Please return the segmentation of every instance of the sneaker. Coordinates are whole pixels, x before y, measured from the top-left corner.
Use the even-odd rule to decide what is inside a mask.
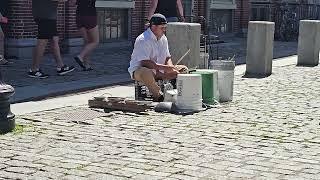
[[[57,71],[58,75],[64,75],[70,72],[74,71],[75,68],[72,66],[68,67],[70,66],[64,65],[63,67],[59,68],[57,68]]]
[[[79,56],[77,56],[73,58],[75,59],[75,60],[79,65],[81,67],[84,69],[87,67],[85,66],[83,60],[81,60]]]
[[[29,78],[30,77],[44,79],[50,77],[48,75],[43,73],[41,70],[33,71],[30,69],[28,73]]]
[[[92,71],[94,69],[91,67],[87,67],[82,70],[84,71]]]
[[[0,65],[7,65],[8,63],[8,62],[1,54],[0,56]]]
[[[0,65],[7,65],[9,62],[5,59],[0,59]]]

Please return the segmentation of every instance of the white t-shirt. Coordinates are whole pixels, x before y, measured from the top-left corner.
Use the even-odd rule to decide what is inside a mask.
[[[132,54],[131,57],[130,66],[128,69],[132,79],[132,76],[134,71],[141,67],[141,61],[144,60],[151,60],[158,64],[165,64],[167,58],[171,56],[169,50],[167,37],[164,35],[158,40],[149,27],[146,31],[137,37],[134,45],[134,49]]]

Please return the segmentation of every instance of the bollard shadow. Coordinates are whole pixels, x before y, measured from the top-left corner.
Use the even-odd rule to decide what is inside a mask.
[[[316,67],[320,64],[314,65],[316,64],[298,64],[295,66],[300,67]]]
[[[252,78],[261,79],[266,78],[272,75],[272,73],[270,74],[258,74],[246,73],[241,77],[244,78]]]

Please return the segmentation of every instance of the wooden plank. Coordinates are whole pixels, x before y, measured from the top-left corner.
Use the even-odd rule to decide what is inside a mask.
[[[93,99],[88,101],[89,107],[94,108],[98,108],[116,110],[126,111],[135,112],[146,112],[147,110],[151,110],[153,107],[149,105],[145,104],[137,104],[140,102],[133,103],[135,102],[129,101],[126,104],[125,101],[115,102],[96,100]]]

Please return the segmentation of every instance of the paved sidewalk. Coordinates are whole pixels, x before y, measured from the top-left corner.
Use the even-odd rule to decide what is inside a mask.
[[[11,178],[36,179],[189,179],[319,179],[320,169],[320,101],[319,97],[320,87],[320,67],[297,67],[288,62],[286,66],[274,66],[272,76],[261,79],[252,79],[242,78],[242,74],[236,73],[234,101],[203,112],[188,116],[181,116],[151,112],[149,115],[139,115],[119,112],[107,113],[91,110],[85,105],[76,105],[35,113],[20,115],[16,119],[19,128],[15,132],[0,136],[0,177],[7,179]],[[290,56],[289,61],[297,58]]]
[[[58,76],[56,72],[56,66],[54,62],[53,56],[50,54],[45,57],[42,61],[41,69],[45,72],[51,76],[46,79],[41,79],[31,78],[27,76],[27,72],[31,66],[32,60],[30,59],[17,59],[7,66],[1,66],[1,69],[5,78],[5,82],[17,88],[29,86],[50,85],[54,84],[81,80],[95,78],[100,76],[104,76],[127,73],[128,64],[130,60],[130,57],[132,49],[128,46],[122,47],[112,48],[107,51],[101,47],[95,51],[91,58],[94,70],[95,71],[82,71],[78,64],[77,65],[73,58],[75,56],[71,54],[64,54],[63,59],[66,64],[75,66],[77,68],[75,71],[64,76]]]
[[[94,53],[92,59],[94,71],[87,72],[83,72],[73,60],[73,55],[65,54],[63,58],[68,65],[73,65],[78,69],[73,72],[64,76],[57,76],[56,74],[54,61],[51,55],[47,56],[43,61],[42,69],[52,76],[47,79],[34,79],[27,76],[27,72],[31,64],[31,59],[23,59],[13,60],[13,63],[6,66],[0,66],[1,71],[4,76],[5,82],[11,85],[16,89],[16,93],[11,100],[16,103],[26,101],[33,100],[50,96],[54,96],[74,92],[88,90],[100,87],[104,87],[123,82],[131,82],[127,69],[129,62],[132,49],[131,49],[130,45],[126,45],[105,50],[103,43]],[[219,44],[219,56],[226,57],[231,57],[235,54],[236,56],[237,64],[242,64],[245,62],[246,50],[246,39],[242,38],[227,37],[222,39],[227,43]],[[297,42],[275,42],[274,49],[274,58],[282,57],[294,54],[297,52]]]
[[[41,66],[44,72],[48,73],[50,77],[46,79],[37,79],[28,77],[27,72],[31,64],[31,59],[21,59],[13,60],[13,62],[7,66],[0,66],[2,72],[6,83],[11,85],[15,88],[16,92],[11,101],[16,103],[25,101],[34,100],[41,98],[75,92],[88,90],[100,87],[110,86],[110,85],[127,82],[131,82],[131,80],[127,70],[130,59],[131,51],[132,51],[130,46],[111,48],[106,53],[102,46],[94,52],[92,59],[94,70],[85,72],[75,62],[72,54],[65,54],[63,58],[66,64],[75,66],[76,67],[75,71],[63,76],[58,76],[56,73],[54,60],[51,55],[47,55],[43,60],[43,66]]]

